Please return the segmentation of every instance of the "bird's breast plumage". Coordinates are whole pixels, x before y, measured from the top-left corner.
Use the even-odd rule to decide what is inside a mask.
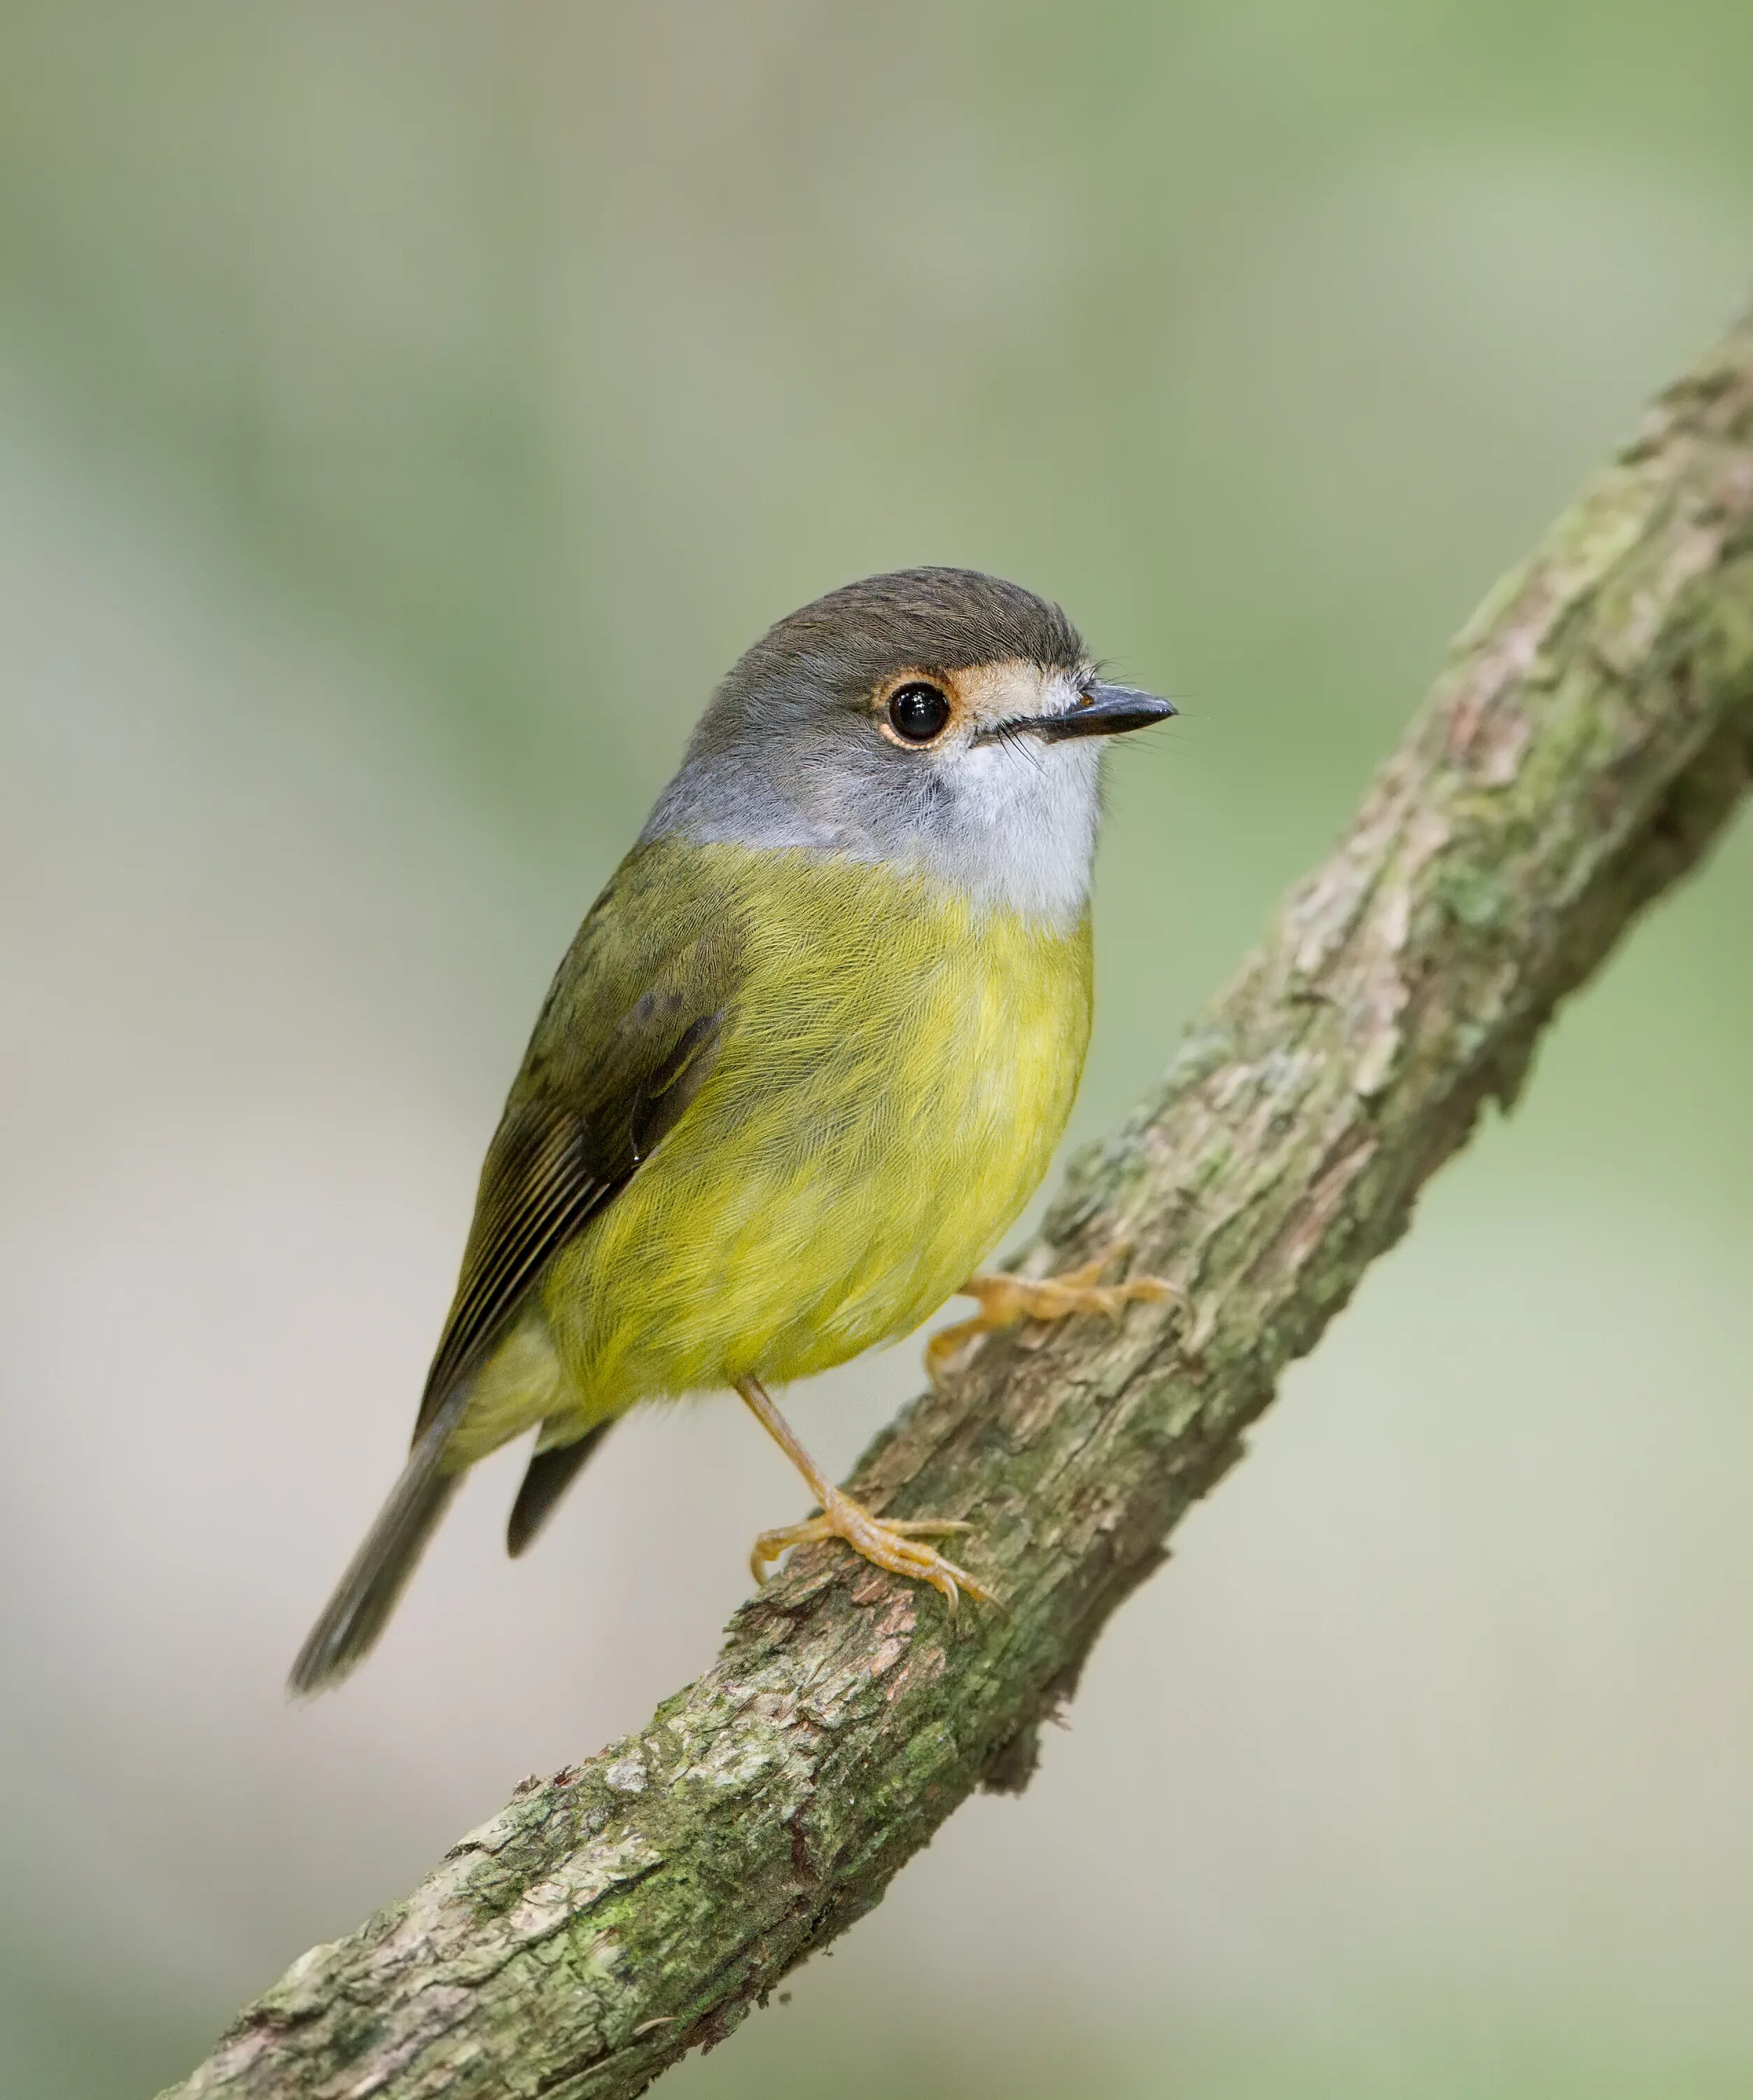
[[[571,1389],[568,1428],[621,1411],[638,1400],[722,1387],[743,1374],[778,1383],[813,1373],[917,1326],[989,1252],[1040,1181],[1064,1127],[1081,1070],[1091,1017],[1088,922],[1063,929],[985,907],[909,870],[819,853],[669,841],[641,850],[670,858],[666,876],[736,923],[741,968],[711,1070],[685,1114],[613,1202],[552,1264],[541,1302]]]

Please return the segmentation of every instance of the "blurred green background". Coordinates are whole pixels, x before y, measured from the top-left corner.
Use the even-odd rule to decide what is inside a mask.
[[[552,964],[670,765],[713,679],[773,616],[846,577],[915,559],[987,566],[1058,596],[1111,659],[1185,704],[1172,732],[1118,753],[1098,900],[1100,1017],[1078,1132],[1111,1123],[1349,810],[1476,599],[1753,284],[1753,14],[1742,0],[1229,0],[1209,6],[928,4],[95,6],[12,0],[0,13],[0,1110],[6,1463],[0,1470],[0,2092],[144,2095],[189,2067],[246,1995],[410,1882],[522,1776],[594,1749],[710,1657],[755,1529],[801,1514],[796,1480],[727,1405],[648,1417],[615,1438],[537,1555],[514,1571],[497,1548],[514,1458],[473,1485],[371,1669],[311,1710],[281,1701],[289,1657],[395,1467],[459,1250],[479,1154]],[[1483,1132],[1117,1625],[1026,1799],[973,1803],[833,1957],[668,2089],[681,2096],[1170,2094],[1206,2100],[1753,2093],[1753,837],[1746,827],[1564,1017],[1514,1123]],[[911,1344],[797,1395],[796,1418],[837,1466],[918,1382]]]

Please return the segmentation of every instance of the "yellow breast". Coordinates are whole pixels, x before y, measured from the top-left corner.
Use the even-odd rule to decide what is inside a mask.
[[[747,928],[748,971],[710,1074],[684,1117],[610,1207],[553,1266],[542,1304],[571,1390],[567,1415],[598,1421],[642,1399],[723,1387],[743,1374],[779,1383],[825,1368],[917,1326],[987,1255],[1042,1178],[1065,1124],[1080,1074],[1091,1020],[1088,923],[1066,934],[979,909],[914,876],[799,852],[697,846]]]

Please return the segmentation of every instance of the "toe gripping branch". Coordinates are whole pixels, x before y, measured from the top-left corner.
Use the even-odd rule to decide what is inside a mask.
[[[1029,1321],[1049,1322],[1084,1312],[1116,1317],[1129,1303],[1174,1303],[1186,1308],[1186,1294],[1165,1279],[1146,1274],[1104,1285],[1099,1279],[1106,1267],[1130,1251],[1122,1247],[1057,1277],[1032,1279],[1004,1274],[978,1274],[969,1278],[956,1295],[974,1297],[980,1305],[978,1312],[939,1331],[929,1339],[924,1356],[928,1374],[935,1383],[968,1344],[980,1335]]]

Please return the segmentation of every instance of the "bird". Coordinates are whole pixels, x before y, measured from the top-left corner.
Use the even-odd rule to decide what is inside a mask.
[[[1167,699],[1106,679],[1062,609],[1022,587],[971,569],[921,566],[849,583],[778,620],[719,684],[635,842],[591,908],[551,984],[486,1157],[454,1298],[426,1379],[407,1465],[296,1659],[289,1689],[302,1696],[338,1681],[372,1648],[467,1469],[509,1440],[536,1432],[506,1533],[513,1557],[526,1551],[612,1425],[639,1402],[735,1392],[802,1474],[818,1513],[757,1538],[750,1560],[757,1581],[791,1548],[833,1538],[891,1573],[987,1602],[993,1590],[929,1542],[966,1523],[883,1520],[837,1489],[799,1442],[769,1392],[907,1335],[960,1290],[981,1308],[927,1352],[935,1376],[967,1336],[1022,1318],[1054,1318],[1171,1295],[1161,1277],[1100,1284],[1098,1264],[1037,1282],[978,1271],[1048,1170],[1080,1082],[1092,1021],[1091,885],[1106,741],[1174,716]]]

